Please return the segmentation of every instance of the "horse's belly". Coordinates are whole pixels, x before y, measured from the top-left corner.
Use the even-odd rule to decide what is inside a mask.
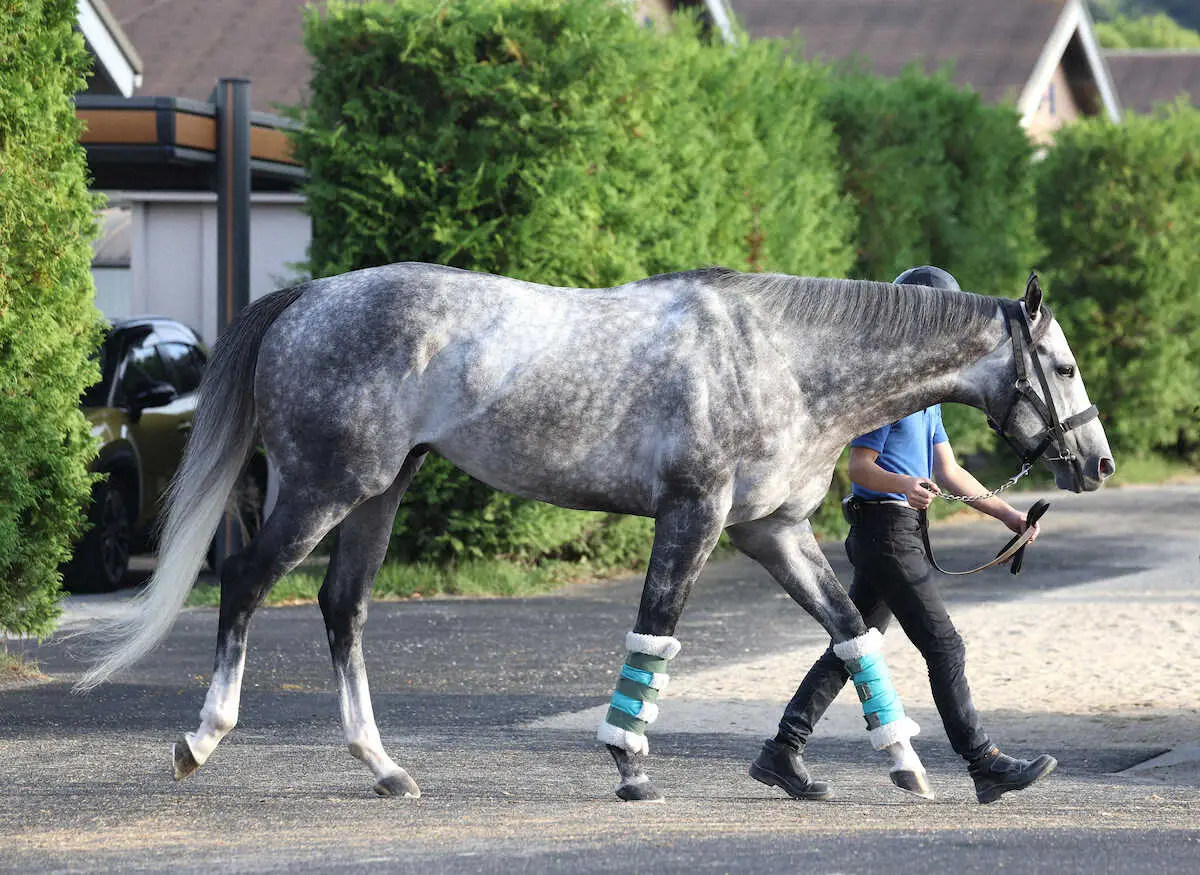
[[[562,444],[547,448],[532,435],[518,441],[498,442],[472,428],[430,443],[433,449],[468,474],[494,488],[525,498],[568,508],[647,516],[653,516],[654,476],[649,467],[639,464],[636,453],[616,447],[582,447]]]
[[[670,489],[663,468],[696,475],[712,466],[711,445],[700,452],[698,447],[662,446],[662,440],[609,440],[599,445],[559,440],[543,441],[533,434],[516,441],[488,430],[466,427],[431,445],[436,451],[475,478],[504,492],[569,508],[654,517],[657,504]],[[761,458],[734,460],[734,454],[719,453],[735,471],[728,525],[767,516],[794,496],[794,488],[784,458]],[[723,476],[716,476],[713,483],[713,493],[730,485]],[[729,470],[719,461],[715,467]]]
[[[445,353],[413,386],[414,436],[478,480],[505,492],[570,508],[651,516],[676,483],[697,494],[724,490],[739,468],[747,485],[735,490],[733,511],[740,520],[762,515],[787,500],[787,478],[779,476],[795,443],[792,406],[781,403],[761,410],[745,406],[745,399],[730,387],[731,380],[714,376],[700,365],[654,359],[649,351],[622,346],[619,338],[610,338],[603,352],[585,358],[547,341],[535,356],[507,357],[468,344]],[[754,383],[750,376],[742,375],[740,382]]]

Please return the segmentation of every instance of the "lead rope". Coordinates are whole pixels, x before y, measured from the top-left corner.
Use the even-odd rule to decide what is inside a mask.
[[[938,572],[951,576],[960,576],[975,573],[998,565],[1012,558],[1010,572],[1015,575],[1020,573],[1026,544],[1033,535],[1035,525],[1049,508],[1049,502],[1043,499],[1038,499],[1026,514],[1028,525],[1021,534],[1013,536],[992,560],[980,566],[964,571],[949,571],[941,567],[935,558],[929,536],[929,529],[927,511],[923,510],[918,511],[919,521],[924,547],[931,564]]]
[[[950,576],[959,576],[976,573],[1012,559],[1011,574],[1018,575],[1022,567],[1025,545],[1032,536],[1034,526],[1050,506],[1046,500],[1038,500],[1026,514],[1027,526],[1025,531],[1013,537],[1001,550],[994,559],[980,566],[964,571],[949,571],[941,567],[935,557],[930,539],[927,510],[918,511],[923,544],[930,563],[940,573]],[[966,503],[992,498],[1010,488],[1031,471],[1032,462],[1023,462],[1020,470],[1012,477],[994,489],[978,495],[969,496],[937,491],[935,495],[945,500]],[[925,484],[937,488],[934,484]]]

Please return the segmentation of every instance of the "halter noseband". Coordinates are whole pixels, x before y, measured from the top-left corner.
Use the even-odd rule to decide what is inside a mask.
[[[1083,482],[1080,460],[1066,445],[1065,437],[1068,432],[1098,417],[1097,407],[1093,404],[1086,409],[1063,420],[1059,419],[1047,379],[1034,345],[1043,337],[1053,318],[1048,306],[1041,306],[1036,332],[1031,335],[1029,320],[1018,301],[1004,300],[1000,304],[1005,316],[1012,345],[1016,376],[1013,399],[1000,425],[989,417],[988,423],[1022,459],[1023,465],[1030,466],[1052,446],[1058,452],[1057,456],[1047,457],[1046,461],[1062,461],[1071,463],[1079,482]],[[1033,449],[1023,448],[1007,434],[1008,425],[1017,406],[1023,398],[1030,404],[1043,422],[1045,429],[1034,438],[1038,441]],[[1045,400],[1034,391],[1026,359],[1027,353]]]

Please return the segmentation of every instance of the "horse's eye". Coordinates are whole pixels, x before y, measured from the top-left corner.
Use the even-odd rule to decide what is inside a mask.
[[[1056,368],[1057,375],[1066,378],[1072,378],[1075,374],[1075,367],[1071,365],[1061,365]]]

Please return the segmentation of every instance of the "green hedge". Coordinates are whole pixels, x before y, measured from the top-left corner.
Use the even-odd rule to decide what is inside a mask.
[[[1095,23],[1095,34],[1100,45],[1107,49],[1124,50],[1142,48],[1167,49],[1200,49],[1200,34],[1183,26],[1163,12],[1154,14],[1131,17],[1120,15],[1109,21]]]
[[[850,70],[833,77],[824,110],[835,125],[845,172],[845,187],[857,211],[857,256],[852,275],[883,281],[916,264],[935,264],[952,272],[964,287],[993,295],[1018,293],[1039,251],[1033,228],[1033,149],[1012,106],[984,104],[976,92],[956,86],[945,71],[929,76],[909,67],[897,78],[881,78]]]
[[[1128,188],[1121,197],[1169,198],[1171,177],[1189,185],[1188,114],[1157,122],[1173,132],[1153,159],[1150,129],[1090,123],[1063,131],[1062,144],[1039,163],[1012,107],[984,105],[976,93],[955,86],[945,71],[929,77],[912,68],[893,80],[803,63],[796,44],[746,40],[735,49],[710,43],[686,16],[669,35],[638,27],[621,4],[592,0],[564,4],[548,0],[400,0],[394,3],[333,4],[306,18],[306,43],[315,60],[311,100],[296,149],[312,174],[307,196],[314,230],[310,269],[317,276],[401,260],[431,261],[565,285],[609,285],[656,273],[714,263],[745,269],[886,279],[917,263],[945,266],[970,290],[1012,297],[1019,293],[1029,268],[1039,266],[1121,449],[1192,446],[1196,417],[1182,385],[1165,412],[1145,415],[1159,389],[1116,386],[1127,360],[1106,355],[1116,337],[1086,302],[1109,300],[1087,284],[1111,268],[1129,280],[1127,305],[1148,319],[1174,288],[1181,295],[1195,240],[1192,194],[1153,212],[1163,234],[1133,246],[1138,258],[1109,264],[1130,243],[1093,236],[1084,213],[1107,214],[1099,189]],[[648,530],[644,522],[558,510],[496,493],[434,459],[415,483],[398,516],[394,552],[413,561],[468,557],[638,558]],[[944,413],[959,452],[990,451],[996,444],[978,412],[950,405]],[[1109,172],[1092,165],[1089,136],[1124,143]],[[1159,346],[1162,362],[1184,351],[1176,337]],[[819,529],[836,527],[833,503],[815,521]],[[1155,358],[1138,351],[1139,367],[1156,379]],[[1189,325],[1181,310],[1167,308],[1178,326]],[[1133,285],[1151,290],[1135,300]]]
[[[826,77],[819,67],[793,61],[785,45],[762,41],[736,52],[707,42],[688,18],[668,35],[637,26],[623,5],[601,0],[468,0],[453,3],[401,0],[395,3],[332,4],[306,17],[306,44],[314,59],[314,75],[296,151],[311,173],[306,199],[314,222],[310,269],[317,276],[402,260],[430,261],[563,285],[606,286],[666,271],[715,263],[742,268],[844,276],[851,266],[853,216],[841,193],[834,136],[821,110]],[[409,560],[486,555],[536,557],[641,555],[649,529],[645,522],[564,511],[495,493],[433,459],[414,483],[399,513],[393,549]]]
[[[73,0],[0,0],[0,629],[27,634],[47,633],[57,612],[58,564],[66,558],[91,486],[86,464],[94,451],[87,424],[78,408],[79,395],[98,375],[87,357],[98,341],[99,316],[94,307],[90,265],[96,198],[87,191],[84,158],[71,96],[82,88],[89,60],[81,37],[73,29],[77,9]]]
[[[945,70],[929,77],[911,67],[895,78],[879,78],[851,68],[833,77],[824,110],[835,125],[845,172],[845,189],[857,212],[857,256],[852,276],[885,282],[915,264],[933,264],[951,271],[965,289],[993,295],[1017,296],[1040,252],[1034,232],[1032,147],[1012,106],[984,104],[976,92],[956,86]],[[953,404],[944,408],[947,429],[958,452],[990,451],[996,444],[981,412]]]
[[[1063,323],[1090,392],[1099,407],[1119,460],[1121,453],[1164,451],[1187,458],[1200,448],[1200,196],[1200,112],[1182,103],[1156,117],[1130,116],[1119,126],[1100,120],[1080,121],[1062,129],[1038,171],[1038,232],[1046,251],[1048,300]]]

